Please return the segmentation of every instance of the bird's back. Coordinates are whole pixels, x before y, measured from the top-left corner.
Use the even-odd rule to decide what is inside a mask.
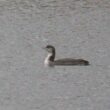
[[[73,65],[89,65],[89,62],[83,59],[73,59],[69,58],[65,58],[63,59],[59,59],[54,61],[54,65],[62,65],[66,66]]]

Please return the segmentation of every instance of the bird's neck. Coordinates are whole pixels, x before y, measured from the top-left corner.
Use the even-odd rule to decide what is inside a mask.
[[[53,62],[55,58],[55,53],[49,53],[47,57],[48,57],[48,60]]]
[[[54,52],[52,53],[48,53],[48,55],[46,59],[49,61],[53,62],[55,58],[55,53]]]

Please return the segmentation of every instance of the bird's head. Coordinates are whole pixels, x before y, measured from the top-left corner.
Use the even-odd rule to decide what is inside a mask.
[[[55,50],[54,46],[50,45],[47,45],[45,48],[45,50],[49,53],[55,53]]]

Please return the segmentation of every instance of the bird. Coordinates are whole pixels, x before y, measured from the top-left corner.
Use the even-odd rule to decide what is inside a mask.
[[[50,45],[48,45],[45,47],[44,48],[48,53],[48,54],[44,61],[44,65],[49,67],[60,66],[70,66],[74,65],[85,66],[89,65],[89,61],[82,59],[78,59],[68,58],[64,58],[55,60],[56,51],[54,46]]]

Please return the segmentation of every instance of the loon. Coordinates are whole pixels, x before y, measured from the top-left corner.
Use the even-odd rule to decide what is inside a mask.
[[[53,67],[53,66],[57,65],[61,66],[59,65],[64,66],[68,66],[77,65],[81,66],[81,65],[85,66],[89,65],[89,62],[86,60],[82,59],[78,59],[66,58],[55,60],[55,53],[56,55],[55,47],[51,45],[48,45],[44,48],[48,53],[47,57],[46,57],[44,62],[45,66]]]

